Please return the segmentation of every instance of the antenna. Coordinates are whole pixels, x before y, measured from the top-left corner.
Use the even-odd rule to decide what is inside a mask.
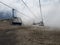
[[[43,26],[44,26],[43,18],[42,13],[41,2],[41,0],[39,0],[39,4],[41,16],[42,21],[40,22],[42,27]]]

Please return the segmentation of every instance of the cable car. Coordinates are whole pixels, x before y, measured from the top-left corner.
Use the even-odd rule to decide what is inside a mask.
[[[12,24],[15,25],[22,25],[22,21],[20,17],[14,17],[12,20]]]
[[[19,17],[15,17],[14,13],[15,9],[12,9],[12,24],[15,25],[22,25],[22,19]]]
[[[35,25],[44,26],[44,24],[42,20],[41,22],[37,23],[33,23],[33,25]]]

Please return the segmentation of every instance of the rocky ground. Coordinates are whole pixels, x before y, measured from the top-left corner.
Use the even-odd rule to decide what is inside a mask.
[[[0,22],[0,45],[60,45],[60,31],[56,29],[54,30],[50,29],[47,27],[39,26],[41,27],[37,26],[25,27],[18,26],[8,25],[10,23],[6,23],[5,20],[3,24],[3,22]]]

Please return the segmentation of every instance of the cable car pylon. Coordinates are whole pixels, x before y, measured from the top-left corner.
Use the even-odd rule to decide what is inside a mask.
[[[39,0],[39,2],[40,12],[42,21],[41,19],[40,24],[42,26],[44,26],[44,21],[43,23],[44,19],[43,21],[42,11],[41,2],[41,0]]]

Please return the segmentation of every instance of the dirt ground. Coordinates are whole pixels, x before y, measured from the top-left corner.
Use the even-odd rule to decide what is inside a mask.
[[[0,23],[0,45],[60,45],[60,31],[54,30],[50,30],[49,28],[41,27],[36,27],[34,26],[28,27],[14,26],[8,25],[9,23],[6,24],[5,22],[5,24],[1,22]]]

